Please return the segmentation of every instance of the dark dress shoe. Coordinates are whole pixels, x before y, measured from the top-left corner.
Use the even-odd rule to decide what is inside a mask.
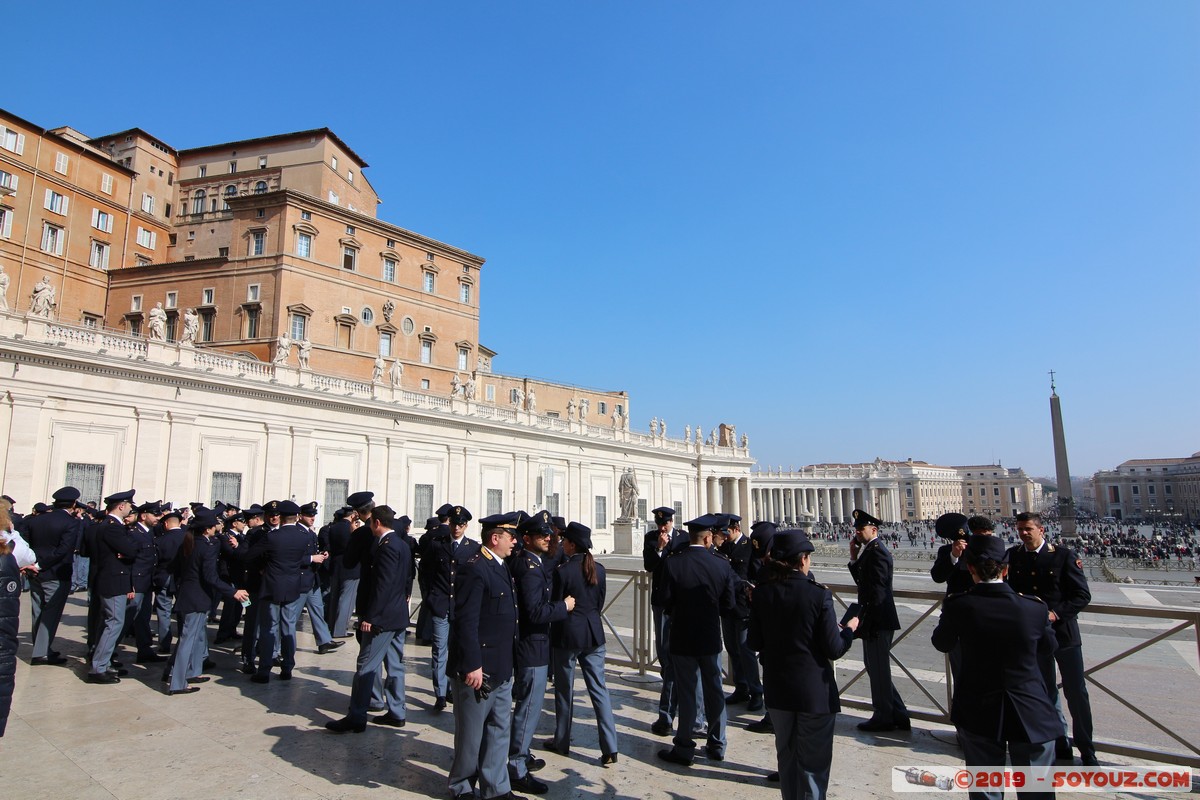
[[[447,703],[446,698],[438,696],[433,705],[432,710],[435,712],[440,712],[446,709]]]
[[[858,729],[865,732],[883,732],[895,730],[897,726],[893,722],[882,720],[869,720],[859,723],[857,726]]]
[[[742,689],[738,689],[726,696],[725,701],[727,705],[732,705],[744,703],[751,699],[751,694],[746,690]]]
[[[671,723],[662,719],[658,719],[652,724],[650,729],[653,734],[660,736],[666,736],[671,734],[672,730]]]
[[[1066,736],[1057,738],[1055,749],[1055,757],[1056,761],[1073,761],[1073,753],[1070,741]]]
[[[548,785],[529,774],[519,778],[514,778],[510,777],[511,788],[532,794],[545,794],[548,790]]]
[[[660,760],[686,767],[691,767],[693,763],[692,759],[679,754],[673,748],[666,748],[658,751],[657,756]]]
[[[766,780],[769,782],[780,783],[780,773],[777,771],[767,774]]]
[[[530,772],[538,772],[546,766],[546,760],[527,754],[526,759],[527,770]]]
[[[202,664],[202,669],[205,671],[213,670],[216,666],[216,662],[209,658],[205,658]]]
[[[156,649],[156,652],[161,655],[170,655],[170,644],[159,644]]]
[[[170,671],[163,670],[165,671],[162,674],[160,679],[162,683],[170,683],[171,679],[171,675]]]
[[[241,665],[240,670],[243,674],[251,675],[255,674],[257,670],[255,665],[252,663],[243,661]]]
[[[190,686],[183,689],[169,690],[168,694],[173,696],[176,695],[189,694],[194,693],[200,691],[200,688],[195,686]]]
[[[600,757],[599,762],[600,766],[605,767],[617,763],[618,759],[618,753],[612,753],[610,754],[605,754]]]
[[[366,731],[366,723],[357,724],[353,722],[347,717],[337,720],[332,720],[324,724],[326,729],[336,733],[342,733],[349,732],[360,733]]]
[[[714,748],[706,748],[706,753],[708,760],[720,762],[724,761],[725,759],[724,753]]]
[[[118,668],[123,667],[123,663],[115,658],[111,658],[110,661],[110,666],[114,668]]]
[[[902,731],[911,731],[911,720],[908,716],[895,720],[895,729]]]
[[[187,679],[187,683],[192,684],[197,684],[207,682],[212,679],[208,676],[195,676]]]
[[[769,715],[757,721],[746,725],[746,730],[753,733],[765,734],[775,732]]]
[[[120,682],[120,679],[116,674],[107,673],[89,673],[86,679],[87,683],[100,684],[115,684]]]
[[[251,681],[257,684],[265,684],[269,683],[270,679],[270,674],[257,674],[257,673],[251,676]]]
[[[1099,766],[1099,762],[1095,753],[1091,753],[1089,754],[1081,752],[1080,760],[1082,765],[1088,767],[1095,767]]]
[[[272,665],[276,667],[283,667],[283,660],[281,656],[275,656],[272,661]]]
[[[56,654],[52,654],[44,657],[36,657],[31,659],[31,665],[62,665],[67,663],[69,660]]]
[[[750,698],[747,704],[747,711],[761,711],[764,707],[764,699],[762,694],[753,694]]]
[[[371,718],[370,722],[377,724],[400,728],[406,726],[406,720],[395,715],[389,712]]]
[[[345,643],[344,641],[340,641],[334,640],[318,646],[318,654],[325,654],[342,647]]]
[[[121,677],[128,675],[128,670],[123,668],[119,669],[111,669],[110,667],[106,674]]]
[[[282,670],[279,675],[279,679],[285,681],[290,681],[293,676],[292,670]]]
[[[149,653],[138,655],[135,662],[139,664],[150,663],[160,663],[166,661],[166,658],[156,653]]]
[[[569,756],[569,745],[561,747],[552,739],[546,739],[541,742],[541,747],[545,750],[564,756]]]

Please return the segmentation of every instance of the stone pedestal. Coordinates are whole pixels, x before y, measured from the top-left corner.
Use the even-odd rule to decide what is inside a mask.
[[[639,531],[638,521],[631,519],[619,519],[613,522],[614,536],[614,554],[632,555],[641,551],[636,540],[636,535]]]

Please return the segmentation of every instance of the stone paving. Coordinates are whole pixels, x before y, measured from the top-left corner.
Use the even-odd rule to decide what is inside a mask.
[[[452,756],[452,712],[434,715],[428,675],[429,649],[409,643],[407,650],[409,713],[405,729],[371,727],[363,734],[330,735],[322,725],[345,714],[356,649],[353,642],[329,655],[317,655],[311,635],[302,632],[295,679],[258,686],[235,669],[237,657],[225,647],[213,647],[214,678],[193,695],[167,697],[160,682],[161,665],[129,665],[130,675],[115,686],[85,684],[80,625],[86,612],[82,594],[70,599],[58,644],[70,665],[29,667],[29,644],[22,644],[13,707],[6,736],[0,740],[0,769],[7,796],[23,800],[54,799],[312,798],[447,797],[446,775]],[[657,698],[656,681],[611,669],[608,674],[621,743],[619,764],[605,769],[598,765],[597,735],[581,680],[576,689],[575,738],[570,758],[544,753],[548,765],[538,776],[550,784],[549,798],[778,798],[778,787],[764,780],[774,766],[773,737],[751,734],[743,726],[759,716],[734,707],[726,762],[716,764],[699,758],[691,769],[659,764],[654,753],[669,742],[648,732]],[[911,733],[867,735],[854,728],[865,716],[855,711],[838,717],[831,798],[854,800],[892,796],[890,771],[897,764],[953,765],[960,764],[951,729],[920,722]],[[538,736],[549,735],[553,722],[552,701],[548,696]],[[120,648],[124,662],[133,662],[132,647],[126,642]],[[28,629],[28,607],[24,607],[21,627]],[[1104,763],[1132,763],[1102,755]]]

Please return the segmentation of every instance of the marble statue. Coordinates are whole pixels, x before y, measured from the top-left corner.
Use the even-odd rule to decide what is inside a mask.
[[[32,293],[29,313],[34,316],[49,317],[56,304],[56,291],[50,283],[49,275],[43,275],[40,281],[36,284]]]
[[[476,383],[474,377],[469,375],[463,386],[465,399],[469,401],[474,401],[476,398]]]
[[[650,423],[650,434],[655,437],[658,433],[658,428],[659,422],[657,417],[653,417]]]
[[[297,353],[298,357],[298,364],[300,369],[308,370],[310,363],[310,357],[313,346],[310,340],[306,337],[299,342]]]
[[[385,322],[390,323],[395,310],[395,304],[391,299],[387,299],[382,306],[382,312]]]
[[[748,449],[748,438],[747,434],[743,433],[741,437],[741,441],[740,444],[742,449]]]
[[[184,318],[183,331],[181,339],[181,343],[187,345],[194,345],[198,336],[200,325],[199,315],[192,309],[190,308],[185,311]]]
[[[621,519],[630,520],[637,518],[637,510],[639,491],[633,469],[626,467],[619,481],[619,499],[621,511]]]
[[[385,363],[381,355],[377,355],[373,363],[372,382],[381,382],[383,378]]]
[[[530,412],[536,412],[536,392],[534,388],[530,386],[526,401],[526,410]]]
[[[160,301],[155,307],[149,311],[148,334],[148,339],[159,341],[165,341],[166,337],[166,326],[167,316]]]
[[[579,407],[579,412],[580,420],[583,420],[588,415],[590,408],[590,401],[587,397],[580,400]]]
[[[5,273],[3,265],[0,263],[0,311],[8,311],[9,307],[7,299],[7,293],[10,283],[10,277]]]
[[[456,372],[452,377],[451,382],[452,396],[459,397],[463,395],[463,385],[460,376]]]
[[[393,388],[399,388],[401,384],[404,369],[402,363],[396,358],[392,363],[389,373],[389,379],[390,383]]]
[[[615,429],[623,429],[623,415],[619,405],[614,405],[614,409],[612,415],[612,424]]]
[[[691,438],[691,425],[685,425],[684,440],[686,442],[690,442]]]
[[[700,444],[702,440],[702,426],[698,424],[695,429],[695,440],[696,444]]]
[[[568,400],[567,407],[567,415],[568,419],[573,419],[575,415],[576,409],[576,403],[573,398]]]
[[[525,397],[525,392],[520,388],[514,389],[514,404],[518,409],[524,407]]]
[[[273,364],[278,365],[286,365],[291,349],[291,340],[285,335],[281,335],[277,338],[276,347],[273,359]]]

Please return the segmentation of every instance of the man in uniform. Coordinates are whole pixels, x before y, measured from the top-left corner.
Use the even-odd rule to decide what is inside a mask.
[[[183,515],[180,509],[173,509],[168,511],[159,518],[160,533],[155,537],[155,567],[153,577],[157,631],[157,655],[169,655],[172,639],[172,630],[171,626],[175,595],[175,580],[171,569],[172,563],[183,541],[185,530],[181,527]]]
[[[361,527],[370,532],[369,520],[374,506],[372,491],[358,491],[346,497],[347,512],[329,526],[329,552],[331,564],[329,571],[330,588],[327,618],[331,636],[337,640],[348,636],[350,617],[359,592],[361,576],[361,565],[348,566],[345,559],[354,532]]]
[[[140,545],[129,533],[123,521],[133,507],[134,489],[104,497],[106,518],[95,524],[90,532],[92,547],[93,591],[97,598],[101,616],[92,654],[87,682],[102,684],[118,683],[123,670],[110,670],[111,663],[125,620],[127,606],[134,597],[131,566]]]
[[[346,642],[339,640],[335,641],[326,622],[324,605],[316,566],[324,562],[315,562],[304,574],[304,583],[302,587],[304,598],[302,609],[307,608],[309,621],[319,654],[325,654],[342,646]],[[298,524],[309,533],[309,554],[317,554],[321,552],[315,527],[315,522],[318,511],[318,502],[312,501],[301,506]]]
[[[757,659],[754,652],[747,643],[750,594],[748,576],[753,553],[752,541],[742,533],[740,516],[732,514],[722,515],[723,542],[716,548],[718,553],[727,559],[736,577],[735,610],[722,616],[722,630],[725,648],[729,654],[735,691],[726,697],[726,705],[747,703],[747,711],[763,711],[763,688],[760,678]]]
[[[849,570],[857,586],[861,622],[855,634],[862,639],[865,666],[869,679],[872,698],[873,714],[869,720],[858,724],[858,729],[870,732],[912,729],[908,711],[892,680],[889,656],[894,633],[900,627],[893,595],[893,562],[891,554],[878,538],[881,521],[863,510],[855,509],[852,513],[855,534],[850,545]]]
[[[78,489],[69,486],[58,489],[53,495],[53,508],[47,512],[25,517],[23,521],[24,537],[37,557],[39,572],[29,574],[33,622],[31,635],[33,647],[31,665],[59,665],[67,663],[66,659],[53,650],[53,643],[71,586],[73,554],[78,544],[83,523],[69,511],[75,507],[80,494]]]
[[[549,637],[550,623],[565,620],[575,604],[573,596],[558,602],[552,602],[553,575],[549,552],[553,524],[549,513],[544,510],[522,519],[517,526],[525,544],[520,553],[514,552],[507,562],[517,593],[519,612],[519,638],[516,646],[513,697],[515,705],[509,749],[508,771],[512,788],[534,794],[544,794],[548,789],[548,785],[534,777],[531,772],[541,768],[545,762],[531,755],[531,746],[545,698],[551,651]]]
[[[725,756],[725,705],[720,662],[722,648],[721,616],[734,608],[735,577],[727,561],[711,555],[712,532],[721,522],[715,515],[704,515],[687,523],[689,544],[666,560],[663,575],[663,610],[670,620],[671,629],[668,642],[679,698],[678,724],[672,747],[657,751],[660,760],[691,767],[696,749],[695,730],[698,708],[697,683],[702,691],[707,729],[706,753],[710,760],[723,761]]]
[[[777,528],[775,523],[768,521],[757,521],[751,525],[750,541],[752,554],[747,574],[749,581],[753,584],[757,584],[764,569],[764,565],[768,562]],[[764,714],[762,718],[746,725],[746,729],[752,733],[765,734],[773,733],[774,728],[769,712]],[[778,773],[774,772],[774,780],[778,780]]]
[[[970,590],[947,598],[938,624],[932,635],[932,644],[943,653],[960,648],[963,660],[961,681],[956,684],[951,710],[967,768],[1001,766],[1006,763],[1006,750],[1014,767],[1051,767],[1055,740],[1062,727],[1046,693],[1038,661],[1052,657],[1057,642],[1049,624],[1047,606],[1035,597],[1020,595],[1003,581],[1012,551],[1006,551],[1003,541],[989,536],[972,536],[964,552],[974,584]],[[970,792],[971,798],[1001,799],[1003,788],[993,792]],[[1021,792],[1020,798],[1054,797],[1053,789],[1045,792]]]
[[[435,535],[430,539],[420,561],[419,568],[429,592],[425,602],[429,605],[433,630],[432,661],[432,680],[435,699],[434,712],[443,711],[447,705],[450,686],[447,682],[447,664],[451,625],[456,606],[455,595],[458,570],[479,551],[480,545],[465,536],[467,526],[472,517],[471,513],[462,506],[452,506],[450,512],[446,531]]]
[[[136,521],[129,528],[129,533],[139,543],[139,549],[133,554],[132,575],[134,597],[127,610],[125,630],[132,629],[137,647],[136,663],[152,663],[166,661],[165,657],[156,653],[154,649],[150,622],[153,603],[154,574],[157,560],[157,555],[152,531],[158,524],[162,510],[159,502],[147,502],[138,507]]]
[[[359,653],[352,685],[349,712],[345,718],[328,722],[325,727],[333,732],[365,731],[374,687],[381,667],[386,664],[388,676],[384,691],[388,711],[372,719],[375,723],[402,728],[406,723],[405,696],[405,671],[403,661],[404,634],[408,623],[407,587],[411,586],[411,554],[405,537],[393,530],[395,515],[391,508],[386,505],[372,508],[370,531],[373,538],[369,566],[364,565],[360,578],[365,588],[365,598],[358,626],[361,636]]]
[[[930,574],[935,583],[946,584],[946,596],[960,594],[971,588],[974,584],[967,567],[967,562],[962,558],[970,535],[967,516],[959,513],[946,513],[935,520],[935,532],[938,537],[947,539],[948,543],[939,547],[934,563],[930,570]]]
[[[511,737],[512,709],[512,684],[518,613],[512,577],[503,563],[514,547],[519,512],[489,516],[481,521],[483,529],[482,544],[458,574],[458,585],[455,597],[449,666],[454,676],[451,681],[455,695],[454,757],[448,780],[451,793],[457,799],[474,798],[473,780],[478,780],[480,798],[516,798],[511,789],[506,761]],[[456,528],[466,528],[461,507],[456,506],[450,522]]]
[[[675,530],[673,521],[674,509],[664,506],[652,510],[655,527],[647,532],[644,539],[643,560],[645,570],[651,574],[651,600],[656,654],[659,662],[662,681],[657,718],[650,728],[653,733],[660,736],[670,735],[677,711],[679,700],[676,690],[675,673],[672,668],[669,641],[670,620],[664,609],[664,588],[663,575],[666,563],[671,555],[687,546],[688,536],[680,531]]]
[[[1008,581],[1015,591],[1040,598],[1046,605],[1048,618],[1057,639],[1057,649],[1052,653],[1040,653],[1039,662],[1051,701],[1059,707],[1055,663],[1062,675],[1063,691],[1072,719],[1072,732],[1084,766],[1098,765],[1094,746],[1092,714],[1084,673],[1081,636],[1077,616],[1090,602],[1090,592],[1080,559],[1067,547],[1053,545],[1046,540],[1041,516],[1034,512],[1024,512],[1016,516],[1017,532],[1023,543],[1010,547]],[[1073,760],[1070,741],[1066,735],[1066,723],[1059,708],[1062,727],[1056,743],[1056,758],[1065,761]]]

